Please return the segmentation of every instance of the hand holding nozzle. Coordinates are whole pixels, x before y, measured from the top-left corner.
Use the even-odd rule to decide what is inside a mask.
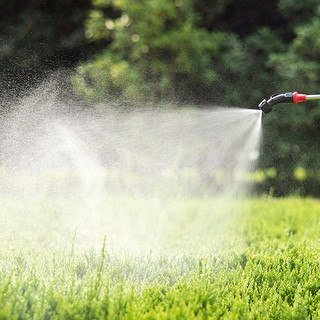
[[[280,94],[275,94],[271,96],[269,100],[264,99],[264,100],[260,102],[259,107],[260,110],[265,114],[266,114],[272,111],[272,107],[277,104],[282,103],[292,103],[296,104],[308,100],[320,100],[320,95],[310,95],[302,94],[295,92],[286,92],[288,93]]]

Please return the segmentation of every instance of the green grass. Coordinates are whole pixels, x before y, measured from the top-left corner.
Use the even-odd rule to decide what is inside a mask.
[[[99,250],[90,249],[84,250],[77,248],[77,237],[72,244],[72,234],[65,249],[47,249],[26,239],[26,246],[13,236],[7,238],[5,228],[1,230],[0,269],[0,319],[309,319],[320,319],[320,201],[312,199],[289,198],[285,199],[248,199],[244,203],[236,202],[224,212],[225,200],[219,202],[214,211],[211,198],[199,200],[169,201],[165,206],[168,212],[170,226],[165,231],[161,250],[137,252],[119,252],[110,247],[107,234],[105,243],[101,242]],[[141,208],[141,219],[145,217],[144,207],[150,211],[155,204],[135,203],[136,208]],[[116,205],[108,198],[105,204],[114,209]],[[155,210],[163,209],[164,204],[159,204]],[[41,228],[36,232],[41,234]]]

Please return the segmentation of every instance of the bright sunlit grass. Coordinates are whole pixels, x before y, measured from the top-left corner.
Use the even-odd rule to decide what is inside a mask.
[[[83,250],[77,247],[77,235],[64,243],[65,248],[46,249],[37,242],[42,237],[48,241],[43,228],[34,228],[32,240],[26,238],[25,246],[21,245],[21,238],[26,237],[27,233],[17,236],[14,232],[7,233],[5,229],[1,229],[0,270],[0,319],[170,319],[175,318],[200,319],[210,318],[233,319],[237,318],[260,319],[302,319],[320,317],[318,307],[320,298],[319,243],[320,201],[312,199],[289,198],[285,199],[248,199],[223,212],[223,200],[216,207],[216,215],[212,205],[212,198],[169,202],[165,206],[171,209],[169,216],[172,222],[163,239],[163,249],[153,250],[147,252],[119,251],[111,249],[107,233],[105,244],[101,238],[100,249]],[[142,202],[131,204],[140,208],[143,216],[152,207]],[[104,205],[114,208],[119,199],[106,199]],[[205,247],[204,240],[209,241]],[[48,224],[53,222],[49,217]]]

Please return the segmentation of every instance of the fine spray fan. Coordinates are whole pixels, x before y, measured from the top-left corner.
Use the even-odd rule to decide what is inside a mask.
[[[277,104],[282,103],[293,103],[295,104],[303,102],[309,100],[320,100],[320,94],[310,95],[302,94],[295,92],[286,92],[288,93],[280,94],[275,94],[271,96],[268,100],[265,99],[259,103],[259,108],[265,115],[273,110],[272,107]]]

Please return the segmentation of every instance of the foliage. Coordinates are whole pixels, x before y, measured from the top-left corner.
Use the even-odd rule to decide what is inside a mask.
[[[93,2],[95,9],[91,11],[86,26],[87,34],[93,42],[106,38],[111,44],[91,61],[78,67],[77,74],[74,78],[74,84],[79,93],[87,97],[103,100],[107,97],[120,100],[157,101],[165,99],[169,100],[198,103],[220,103],[245,107],[256,107],[259,101],[275,92],[297,91],[309,93],[319,93],[319,67],[318,54],[319,46],[318,32],[320,25],[320,8],[317,1],[311,0],[300,4],[292,0],[270,1],[257,6],[249,0],[240,3],[235,1],[215,2],[209,4],[194,0],[174,1],[138,1],[132,0],[122,1],[101,0]],[[279,173],[276,188],[279,195],[294,192],[296,186],[291,177],[295,166],[302,166],[312,170],[318,170],[317,157],[320,147],[314,137],[320,135],[320,109],[311,103],[304,107],[291,107],[296,112],[292,112],[286,107],[276,107],[277,111],[264,119],[265,134],[261,167],[275,167]]]
[[[102,98],[109,94],[114,98],[121,98],[127,100],[147,101],[172,100],[179,98],[189,99],[211,90],[220,82],[217,67],[230,75],[238,73],[238,64],[243,62],[245,58],[242,45],[236,35],[220,31],[211,32],[197,25],[201,18],[193,9],[193,1],[189,0],[141,1],[130,0],[124,1],[98,0],[93,2],[96,8],[91,11],[87,24],[87,36],[93,41],[101,39],[110,39],[111,43],[105,51],[97,56],[94,60],[79,67],[77,75],[74,79],[74,83],[79,92],[90,98]],[[113,18],[103,13],[111,11],[119,14]]]
[[[13,239],[6,243],[5,237],[1,238],[2,245],[0,260],[0,316],[4,319],[169,319],[175,318],[200,319],[290,319],[319,318],[319,297],[320,281],[318,269],[319,263],[319,236],[318,232],[320,204],[318,200],[291,198],[287,199],[251,199],[245,205],[232,212],[218,236],[212,231],[213,240],[207,250],[189,250],[181,253],[159,252],[150,252],[144,255],[128,253],[122,254],[111,251],[106,239],[100,251],[90,250],[80,254],[76,249],[51,251],[30,246],[15,251]],[[221,216],[199,209],[180,216],[185,223],[175,230],[183,234],[184,228],[196,221],[206,221],[208,226],[216,230],[221,229]],[[187,208],[186,201],[179,206],[182,211]],[[204,200],[197,202],[202,209]],[[38,234],[46,231],[37,229]],[[208,199],[209,207],[213,203]],[[193,217],[190,221],[191,212]]]
[[[1,44],[0,53],[0,72],[1,106],[7,105],[6,96],[14,97],[57,68],[73,67],[81,62],[73,79],[73,85],[82,96],[99,101],[122,100],[134,100],[143,104],[147,101],[171,100],[184,104],[221,104],[255,108],[260,101],[275,92],[298,91],[309,93],[319,93],[319,47],[320,9],[318,1],[272,0],[259,3],[253,0],[219,0],[215,1],[195,0],[158,1],[148,0],[95,0],[91,3],[87,0],[71,1],[27,1],[1,2],[0,7]],[[320,133],[320,109],[317,103],[309,103],[304,106],[292,106],[293,113],[287,106],[277,106],[275,111],[263,119],[265,131],[263,153],[260,162],[262,168],[276,167],[280,181],[277,187],[279,195],[295,192],[295,182],[291,179],[295,167],[300,166],[312,171],[318,171],[318,155],[320,147],[317,137]]]
[[[282,42],[283,50],[270,50],[266,66],[272,69],[280,92],[293,90],[310,94],[319,92],[320,71],[318,58],[319,42],[318,36],[320,23],[320,5],[315,1],[309,0],[302,6],[295,1],[283,0],[279,2],[279,11],[284,16],[290,18],[289,29],[293,36],[289,43]],[[319,170],[318,157],[320,145],[315,137],[319,136],[320,122],[320,108],[318,103],[309,103],[304,106],[292,106],[292,112],[286,107],[277,107],[277,114],[271,114],[270,118],[266,119],[265,157],[264,158],[265,164],[276,166],[283,179],[283,183],[278,186],[280,194],[287,193],[297,188],[297,184],[290,178],[295,167],[301,166],[315,172]],[[312,193],[320,187],[312,177],[305,184],[304,190],[308,190]],[[288,188],[290,184],[285,185],[286,180],[291,182],[292,189]]]
[[[282,42],[280,28],[286,25],[286,18],[282,16],[273,17],[277,1],[271,1],[258,8],[247,0],[242,4],[232,1],[216,1],[210,4],[202,0],[152,1],[147,0],[143,1],[129,0],[125,1],[99,0],[93,1],[94,9],[90,12],[86,27],[86,33],[93,43],[102,39],[108,39],[111,43],[104,52],[98,55],[91,61],[80,66],[74,81],[75,88],[85,96],[100,100],[109,95],[117,98],[122,97],[128,100],[148,101],[169,100],[188,101],[192,100],[197,103],[212,102],[238,105],[243,103],[256,105],[256,101],[261,98],[261,93],[268,92],[265,87],[266,83],[270,88],[272,75],[267,62],[270,52],[285,50],[286,45]],[[271,29],[274,25],[279,29],[275,31]],[[251,6],[248,19],[248,6]]]

